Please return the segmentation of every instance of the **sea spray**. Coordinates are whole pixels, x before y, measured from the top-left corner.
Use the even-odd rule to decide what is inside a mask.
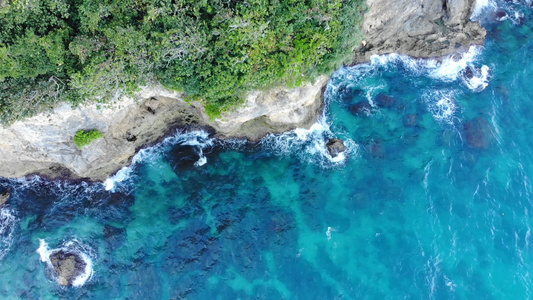
[[[435,120],[442,124],[453,125],[455,119],[460,119],[457,115],[458,111],[458,107],[456,103],[454,91],[438,90],[434,90],[425,93],[422,97],[423,101],[427,104],[430,112]]]
[[[6,205],[5,205],[0,208],[0,264],[4,257],[8,252],[12,246],[14,237],[13,236],[14,231],[17,220],[15,216],[14,211]]]
[[[206,147],[211,146],[215,143],[215,139],[211,137],[207,131],[202,130],[188,131],[178,130],[176,133],[164,139],[162,142],[150,147],[141,150],[134,156],[130,165],[122,168],[114,175],[105,180],[103,184],[105,190],[115,192],[117,184],[125,181],[131,177],[133,168],[139,163],[149,163],[159,158],[174,145],[180,144],[196,146],[201,150],[200,159],[194,164],[197,166],[201,166],[207,163],[207,159],[204,155],[202,149]]]

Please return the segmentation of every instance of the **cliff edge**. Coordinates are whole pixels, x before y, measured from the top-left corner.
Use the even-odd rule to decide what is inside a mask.
[[[397,1],[391,0],[366,0],[368,9],[364,16],[362,27],[362,32],[365,38],[355,49],[354,64],[368,61],[372,55],[396,53],[422,58],[439,57],[454,53],[467,51],[471,45],[483,45],[487,31],[477,22],[471,22],[471,17],[477,0],[441,0],[417,1],[401,0]]]
[[[6,128],[0,126],[0,177],[20,177],[35,173],[56,177],[77,177],[103,180],[130,162],[133,156],[139,149],[160,139],[176,126],[210,126],[221,138],[238,137],[256,140],[268,133],[277,133],[300,127],[309,128],[317,119],[323,103],[323,90],[329,78],[321,77],[315,83],[292,89],[280,87],[267,91],[258,91],[250,93],[244,106],[215,120],[210,120],[200,103],[186,103],[180,93],[168,91],[160,87],[146,88],[134,98],[125,97],[106,107],[91,103],[74,109],[65,104],[58,105],[52,112],[19,121]],[[479,24],[469,21],[476,0],[428,0],[424,1],[396,0],[367,0],[368,10],[365,14],[362,29],[365,39],[355,50],[354,63],[368,61],[371,55],[393,52],[418,57],[435,57],[466,50],[471,44],[483,44],[486,32]],[[98,140],[80,150],[73,143],[74,134],[81,129],[97,129],[104,133],[104,138]]]

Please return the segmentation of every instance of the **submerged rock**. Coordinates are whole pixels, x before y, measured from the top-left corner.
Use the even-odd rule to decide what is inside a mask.
[[[485,118],[480,116],[472,119],[464,123],[463,128],[466,138],[467,143],[472,147],[478,149],[486,149],[490,144],[492,136],[491,129],[491,125],[489,121]]]
[[[375,100],[377,105],[377,106],[382,107],[388,108],[393,107],[396,101],[395,98],[390,96],[383,93],[381,93],[377,95]]]
[[[83,274],[87,265],[86,263],[80,255],[73,252],[69,252],[64,250],[60,250],[55,252],[50,255],[50,260],[54,270],[58,277],[58,283],[64,286],[68,286],[72,285],[76,278]]]
[[[336,157],[341,153],[347,150],[347,148],[345,145],[343,140],[336,138],[332,138],[327,141],[326,146],[331,157]]]
[[[371,106],[367,101],[360,101],[355,104],[350,106],[348,109],[354,116],[358,116],[362,114],[365,114],[370,111],[372,107]]]
[[[10,190],[11,189],[8,189],[1,193],[0,194],[0,207],[2,207],[9,199],[11,195]]]
[[[170,160],[171,164],[174,169],[184,170],[185,169],[192,168],[196,162],[200,159],[200,149],[198,146],[186,145],[176,145],[170,154]]]
[[[402,122],[405,127],[413,127],[417,126],[418,122],[418,118],[416,114],[408,114],[404,116],[403,115]]]

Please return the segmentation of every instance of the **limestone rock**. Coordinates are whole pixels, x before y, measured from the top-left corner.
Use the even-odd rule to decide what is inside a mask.
[[[69,286],[73,283],[76,278],[85,272],[86,263],[81,256],[75,253],[62,250],[58,250],[60,251],[55,252],[50,255],[50,260],[52,264],[53,268],[56,273],[58,277],[58,284],[65,286]]]
[[[371,56],[377,54],[397,53],[417,57],[439,57],[460,51],[466,51],[470,45],[476,45],[483,44],[487,31],[478,23],[469,20],[476,0],[432,0],[422,1],[400,0],[366,0],[368,9],[364,16],[362,27],[362,33],[365,37],[365,43],[356,48],[354,63],[367,62]]]
[[[0,140],[10,142],[0,143],[0,177],[20,177],[30,174],[37,173],[55,177],[80,177],[95,180],[104,180],[117,170],[128,164],[137,150],[161,138],[176,126],[205,126],[214,128],[218,136],[223,138],[240,137],[256,140],[271,132],[282,132],[299,127],[308,128],[315,122],[322,107],[322,91],[327,82],[328,77],[321,77],[317,81],[298,88],[289,89],[280,87],[267,91],[250,93],[244,106],[217,119],[211,120],[200,103],[189,103],[184,101],[182,93],[167,91],[161,87],[147,88],[137,95],[138,100],[126,97],[122,98],[103,108],[96,104],[87,104],[74,109],[66,104],[59,104],[50,114],[42,114],[17,122],[6,128],[0,126]],[[72,140],[76,131],[84,128],[95,128],[104,133],[104,137],[81,149],[77,149]]]

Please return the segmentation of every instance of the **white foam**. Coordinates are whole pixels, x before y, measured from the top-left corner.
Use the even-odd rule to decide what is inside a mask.
[[[131,177],[133,168],[138,163],[152,161],[159,157],[172,146],[178,144],[194,146],[198,146],[200,149],[200,159],[195,164],[195,166],[202,166],[207,163],[207,159],[203,154],[202,149],[206,147],[211,146],[215,143],[215,139],[209,137],[209,133],[203,130],[186,132],[180,131],[165,139],[160,143],[154,146],[146,148],[141,150],[134,156],[130,165],[122,168],[114,175],[106,179],[103,184],[105,190],[114,192],[118,183],[125,181]],[[237,145],[238,141],[231,141],[231,143]]]
[[[436,121],[452,125],[456,113],[458,109],[455,101],[453,92],[445,91],[440,91],[436,90],[425,94],[422,97],[424,101],[428,104],[429,110]]]
[[[194,165],[198,167],[201,166],[205,165],[207,163],[207,159],[202,153],[199,159]]]
[[[476,92],[479,92],[483,90],[488,86],[489,82],[490,73],[490,69],[488,66],[484,65],[479,69],[474,69],[474,75],[471,79],[465,78],[464,80],[466,84],[469,88],[470,89]]]
[[[334,136],[327,123],[323,121],[325,117],[321,117],[323,118],[314,124],[308,129],[298,128],[291,131],[280,134],[272,134],[268,135],[260,141],[263,150],[268,151],[276,155],[282,156],[294,154],[298,156],[303,161],[310,163],[315,163],[324,167],[328,167],[344,163],[347,158],[347,154],[356,155],[357,151],[357,145],[352,139],[345,139],[344,143],[347,148],[345,152],[341,153],[335,157],[331,157],[327,149],[326,144],[328,139]]]
[[[76,278],[71,284],[75,287],[81,287],[92,277],[94,273],[93,268],[93,264],[92,260],[89,255],[93,253],[88,246],[82,244],[75,239],[69,241],[65,243],[59,248],[54,249],[50,250],[48,245],[44,239],[39,239],[40,245],[36,252],[39,253],[41,262],[44,262],[49,269],[54,269],[49,256],[59,251],[72,252],[80,256],[86,264],[84,272]],[[58,278],[53,278],[57,282]]]
[[[473,21],[478,21],[483,14],[484,14],[487,9],[494,9],[498,8],[494,0],[476,0],[472,14],[470,18]]]
[[[467,52],[446,56],[440,59],[431,59],[415,58],[394,53],[382,55],[375,55],[370,58],[370,65],[363,67],[360,65],[343,70],[338,74],[344,77],[348,73],[358,74],[361,76],[368,74],[368,66],[370,66],[372,70],[396,68],[400,66],[406,69],[412,74],[416,76],[427,76],[433,79],[447,82],[451,82],[463,77],[463,72],[468,66],[475,70],[474,64],[482,52],[483,47],[474,45],[469,48]],[[488,85],[489,71],[489,66],[482,66],[482,74],[479,74],[466,85],[472,90],[477,91],[484,89]],[[359,68],[367,69],[367,72],[360,72]]]
[[[15,224],[17,220],[12,209],[8,208],[7,206],[3,206],[0,210],[0,262],[10,249],[12,245],[14,239],[13,234],[15,228]]]
[[[331,240],[332,236],[332,234],[331,233],[335,231],[336,231],[336,229],[328,226],[326,233],[326,234],[328,241]]]

